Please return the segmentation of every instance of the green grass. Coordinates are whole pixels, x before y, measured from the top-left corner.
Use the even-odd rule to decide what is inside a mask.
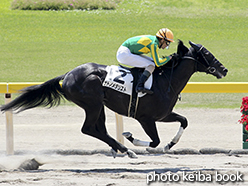
[[[119,3],[116,10],[72,11],[32,11],[10,10],[11,0],[1,0],[0,5],[0,75],[0,82],[28,82],[45,81],[70,70],[83,63],[90,62],[95,62],[103,64],[118,64],[115,56],[118,48],[124,40],[134,35],[149,34],[154,34],[162,27],[167,27],[172,30],[176,39],[181,39],[189,46],[188,41],[190,40],[196,43],[201,43],[213,53],[229,70],[228,74],[223,80],[218,80],[212,76],[201,73],[194,74],[190,81],[223,81],[228,82],[243,81],[247,81],[247,72],[248,20],[247,3],[242,0],[208,0],[204,1],[198,0],[173,0],[169,1],[157,0],[124,0]],[[227,101],[234,100],[235,104],[224,104],[217,100],[222,100],[208,93],[209,99],[194,105],[209,106],[209,100],[213,98],[213,105],[221,107],[239,107],[241,98],[234,96],[239,94],[223,94],[222,97],[226,97]],[[176,43],[172,43],[170,50],[158,51],[162,55],[168,55],[176,51]],[[186,99],[194,101],[196,94],[189,94]],[[193,106],[189,103],[179,103],[178,106]]]
[[[181,101],[178,101],[176,107],[177,108],[187,108],[191,107],[198,108],[211,108],[213,109],[218,108],[228,108],[239,109],[241,105],[242,101],[242,97],[247,96],[247,94],[245,93],[217,93],[219,94],[211,93],[182,93],[181,96]]]

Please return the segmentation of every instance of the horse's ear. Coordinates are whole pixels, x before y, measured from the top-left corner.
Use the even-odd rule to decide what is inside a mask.
[[[189,50],[184,44],[183,41],[179,40],[178,39],[178,44],[177,53],[179,56],[180,57],[184,56]]]
[[[201,45],[193,43],[194,42],[189,41],[189,44],[197,51],[199,51],[201,47]]]

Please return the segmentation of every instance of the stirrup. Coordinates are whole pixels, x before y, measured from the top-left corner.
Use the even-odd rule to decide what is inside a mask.
[[[147,89],[143,87],[137,87],[136,90],[137,93],[142,92],[142,93],[153,94],[153,91],[149,89]]]

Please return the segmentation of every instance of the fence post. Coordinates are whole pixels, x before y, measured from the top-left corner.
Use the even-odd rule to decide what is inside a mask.
[[[12,111],[6,111],[5,115],[6,119],[6,154],[9,155],[13,155],[14,153],[14,148],[13,127],[13,115]],[[6,93],[5,96],[5,104],[9,103],[11,100],[11,95],[10,93]]]
[[[242,124],[243,138],[243,149],[248,149],[248,140],[247,142],[248,138],[248,132],[245,128],[245,126],[246,125]]]
[[[123,128],[123,117],[120,115],[116,113],[115,112],[116,122],[116,137],[117,141],[124,145],[124,137],[122,136]]]

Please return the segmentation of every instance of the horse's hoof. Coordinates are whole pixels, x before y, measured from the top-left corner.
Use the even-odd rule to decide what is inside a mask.
[[[131,137],[132,135],[132,133],[128,132],[123,132],[122,135],[127,138]]]
[[[168,143],[164,148],[164,150],[163,148],[164,153],[170,150],[176,143],[172,142]]]
[[[138,157],[133,151],[128,149],[127,152],[128,157],[131,158],[138,158]]]
[[[115,157],[116,159],[117,153],[112,147],[111,152],[112,155],[114,159]]]
[[[164,148],[163,151],[164,153],[170,150],[170,147],[168,143]]]

